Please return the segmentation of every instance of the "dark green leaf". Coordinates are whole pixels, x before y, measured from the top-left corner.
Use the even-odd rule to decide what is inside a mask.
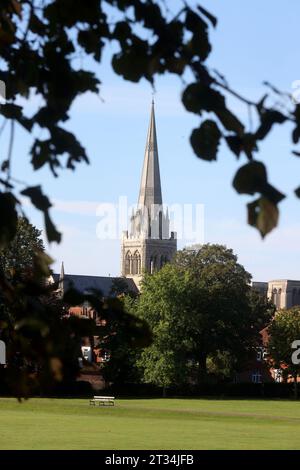
[[[286,121],[286,117],[280,112],[275,110],[266,110],[268,111],[264,111],[261,115],[261,123],[257,131],[256,132],[256,138],[260,140],[264,139],[266,136],[270,131],[275,123],[277,123],[281,124]]]
[[[16,233],[17,227],[17,212],[15,207],[17,202],[16,198],[9,192],[0,192],[0,249],[4,248],[14,237]]]
[[[220,111],[225,109],[225,100],[223,96],[219,92],[208,86],[202,84],[198,82],[190,85],[184,90],[182,97],[182,101],[186,109],[197,114],[201,114],[202,110],[215,112]]]
[[[258,199],[247,205],[248,211],[248,223],[258,229],[263,239],[273,228],[277,226],[279,216],[279,212],[277,206],[266,198],[262,197]]]
[[[72,306],[77,306],[83,304],[84,300],[84,296],[79,291],[74,288],[70,288],[72,287],[68,288],[64,294],[64,299],[63,297],[64,302]]]
[[[198,129],[194,129],[191,135],[190,141],[194,151],[199,158],[206,160],[216,160],[217,156],[218,147],[220,142],[221,135],[222,135],[217,125],[214,121],[210,120],[205,120]]]
[[[293,130],[292,133],[292,139],[294,144],[297,144],[299,142],[300,136],[300,126],[297,125]]]
[[[32,203],[36,208],[44,213],[44,219],[47,238],[50,243],[54,241],[58,243],[61,241],[61,235],[56,229],[51,219],[49,214],[49,210],[51,206],[51,204],[47,196],[44,195],[40,186],[33,187],[28,187],[20,193],[25,196],[29,197]]]
[[[214,27],[216,27],[217,23],[217,18],[214,16],[204,8],[202,6],[198,5],[197,7],[200,12],[211,22]]]
[[[258,192],[262,193],[267,183],[267,175],[265,167],[263,163],[257,161],[253,161],[241,167],[237,172],[234,178],[233,182],[233,186],[238,193],[245,194],[249,194],[253,195],[254,193]]]
[[[45,226],[46,230],[47,238],[49,242],[55,242],[60,243],[61,239],[61,233],[57,231],[57,230],[51,219],[48,211],[44,213]]]
[[[22,191],[21,194],[25,196],[29,197],[32,203],[37,209],[41,211],[45,211],[49,209],[51,206],[51,204],[47,196],[45,196],[42,192],[41,186],[35,186],[33,187],[29,187]]]
[[[237,134],[242,135],[244,131],[244,127],[242,123],[240,121],[229,109],[225,108],[223,109],[218,111],[217,109],[216,114],[219,119],[223,125],[228,131],[232,131],[236,133]]]
[[[23,126],[27,131],[31,131],[33,123],[33,120],[25,117],[22,111],[22,107],[11,103],[9,103],[0,106],[0,113],[5,117],[9,119],[13,119],[19,122],[19,124]]]

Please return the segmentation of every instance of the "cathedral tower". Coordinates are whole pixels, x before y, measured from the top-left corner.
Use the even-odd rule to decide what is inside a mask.
[[[154,102],[152,101],[150,121],[147,138],[143,167],[139,195],[137,210],[132,215],[131,219],[130,230],[123,232],[122,245],[122,275],[128,277],[133,278],[138,287],[142,278],[144,272],[152,273],[161,268],[166,262],[170,261],[177,249],[177,242],[175,232],[169,232],[169,223],[170,225],[168,210],[164,211],[163,207],[161,186],[157,142],[154,107]]]

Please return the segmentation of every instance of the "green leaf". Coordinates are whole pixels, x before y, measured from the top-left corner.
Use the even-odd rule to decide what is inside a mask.
[[[51,219],[48,211],[47,210],[44,214],[45,226],[46,230],[47,238],[49,242],[55,242],[60,243],[61,239],[61,233],[57,231],[57,230]]]
[[[198,5],[197,7],[200,12],[211,22],[214,27],[216,27],[217,23],[217,18],[214,16],[204,8],[202,6]]]
[[[225,101],[224,96],[217,91],[210,87],[201,83],[197,82],[189,85],[184,91],[182,97],[182,101],[186,109],[197,114],[201,114],[202,110],[215,112],[220,111],[225,109]]]
[[[25,196],[29,197],[32,203],[36,208],[44,213],[44,219],[47,238],[49,242],[56,241],[54,242],[60,243],[61,239],[61,235],[56,229],[50,217],[49,212],[50,207],[52,206],[47,196],[44,195],[40,186],[33,187],[28,187],[20,193]]]
[[[277,206],[266,198],[262,197],[258,199],[247,205],[248,211],[248,221],[249,225],[256,227],[259,231],[263,239],[278,223],[279,213]]]
[[[244,126],[240,121],[229,109],[225,108],[223,109],[215,112],[220,121],[227,130],[235,132],[237,134],[242,135],[244,131]]]
[[[29,187],[22,191],[21,194],[25,196],[29,197],[32,203],[37,209],[41,211],[45,211],[49,209],[51,206],[51,204],[47,196],[45,196],[42,192],[41,186],[35,186],[33,187]]]
[[[263,163],[257,161],[253,161],[239,168],[236,174],[233,181],[233,186],[239,194],[250,194],[252,195],[257,192],[262,192],[265,187],[267,183],[267,175],[265,167]]]
[[[16,233],[17,227],[17,212],[15,208],[17,201],[13,194],[9,192],[0,192],[0,250],[7,246],[9,242],[13,239]]]
[[[41,277],[49,277],[51,273],[50,266],[54,261],[49,255],[42,250],[36,250],[34,254],[34,270],[35,274]]]
[[[211,51],[211,47],[208,36],[207,29],[207,23],[198,15],[189,8],[186,15],[186,20],[185,24],[187,29],[190,30],[193,34],[191,41],[188,43],[187,48],[193,55],[198,55],[203,62],[208,56]]]
[[[262,192],[262,195],[275,204],[279,203],[281,200],[285,198],[285,195],[283,194],[271,185],[268,183],[267,183]]]
[[[292,140],[294,144],[297,144],[299,142],[300,136],[300,128],[298,124],[293,130],[292,133]]]
[[[257,131],[256,132],[256,138],[260,140],[264,139],[266,136],[270,131],[275,123],[277,123],[281,124],[286,121],[286,117],[280,112],[275,110],[267,110],[260,114],[261,119],[261,123]]]
[[[9,103],[0,106],[0,113],[5,117],[9,119],[14,119],[28,131],[31,131],[33,124],[33,120],[25,117],[22,111],[22,107],[11,103]]]
[[[194,151],[199,158],[206,160],[216,160],[217,156],[218,146],[219,148],[220,139],[222,135],[217,125],[214,121],[210,120],[205,120],[198,129],[194,129],[191,135],[190,140]]]
[[[84,298],[83,294],[79,292],[79,291],[72,287],[71,287],[66,290],[66,291],[63,298],[64,302],[72,306],[76,306],[80,305],[84,302]]]
[[[245,133],[241,136],[235,135],[231,135],[224,137],[231,151],[239,158],[241,152],[244,152],[247,157],[251,160],[253,157],[253,152],[258,151],[257,146],[254,134],[249,133]]]

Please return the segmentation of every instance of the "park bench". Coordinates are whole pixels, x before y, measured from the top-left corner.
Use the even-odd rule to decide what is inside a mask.
[[[103,396],[94,396],[93,399],[90,399],[90,405],[92,405],[96,406],[96,404],[105,406],[106,405],[110,406],[114,406],[114,403],[115,397]]]

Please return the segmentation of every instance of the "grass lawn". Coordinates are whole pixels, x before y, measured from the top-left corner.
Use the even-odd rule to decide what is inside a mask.
[[[146,399],[116,400],[116,407],[89,407],[89,399],[32,399],[21,403],[9,398],[0,398],[0,449],[166,449],[300,449],[300,402],[283,401],[239,400],[171,399]]]

